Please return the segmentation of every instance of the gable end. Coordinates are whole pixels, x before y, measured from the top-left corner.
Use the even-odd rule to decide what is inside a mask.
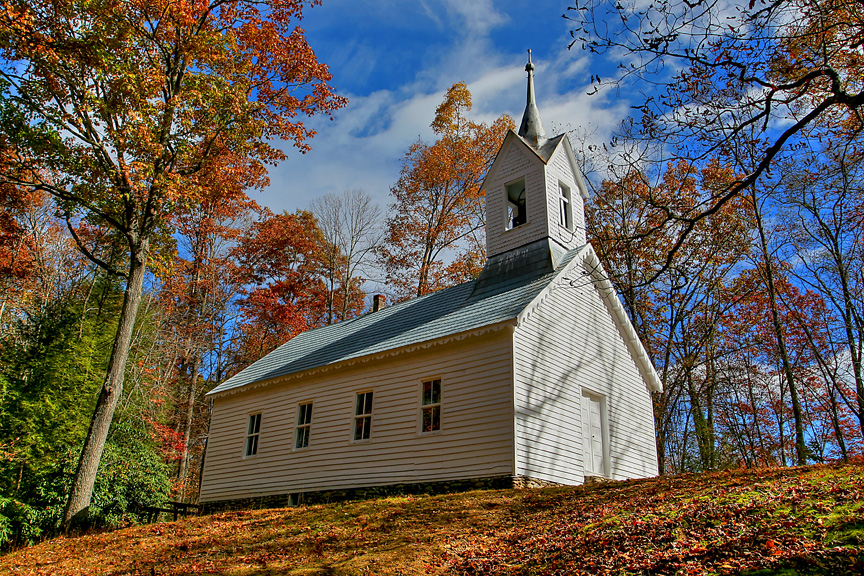
[[[519,327],[540,307],[553,290],[569,286],[570,282],[568,274],[573,272],[580,263],[599,293],[631,355],[649,392],[663,392],[662,382],[654,367],[601,264],[591,245],[587,243],[579,252],[534,299],[519,315],[516,322]]]

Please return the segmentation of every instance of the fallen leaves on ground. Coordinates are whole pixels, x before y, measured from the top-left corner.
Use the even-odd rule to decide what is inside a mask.
[[[702,574],[864,574],[864,465],[834,465],[748,471],[734,471],[551,489],[479,491],[443,496],[411,496],[293,508],[234,512],[47,541],[0,557],[0,572],[27,575],[104,574],[112,576],[202,574],[260,575],[271,574],[434,574],[482,575],[647,574],[691,575]]]

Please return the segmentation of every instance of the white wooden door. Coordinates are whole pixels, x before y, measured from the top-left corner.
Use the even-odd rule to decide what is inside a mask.
[[[587,394],[583,394],[582,399],[583,427],[583,433],[585,468],[586,475],[606,476],[606,471],[603,420],[603,402],[602,398]]]

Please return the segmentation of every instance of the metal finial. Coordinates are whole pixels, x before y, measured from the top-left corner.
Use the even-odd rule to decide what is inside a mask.
[[[547,140],[546,132],[542,124],[535,100],[533,71],[534,66],[531,60],[531,51],[529,48],[528,53],[528,62],[525,67],[528,75],[526,106],[522,121],[518,133],[527,142],[536,149],[543,145]]]

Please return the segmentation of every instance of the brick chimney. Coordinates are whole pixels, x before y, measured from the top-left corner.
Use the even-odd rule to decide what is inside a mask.
[[[381,294],[377,294],[373,296],[372,312],[376,312],[382,309],[386,306],[386,297]]]

